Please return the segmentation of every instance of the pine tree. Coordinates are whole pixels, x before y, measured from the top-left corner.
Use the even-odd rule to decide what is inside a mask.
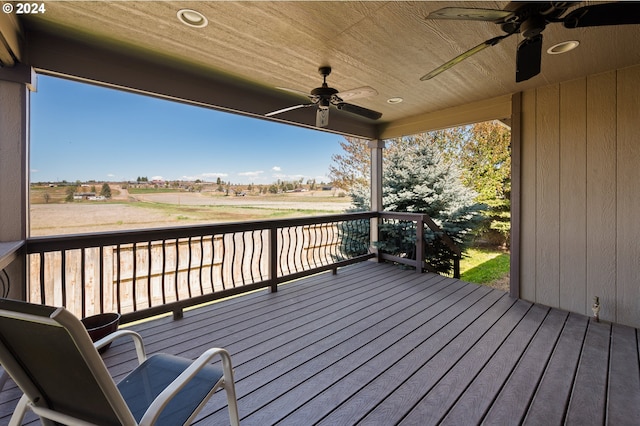
[[[111,198],[112,195],[110,187],[108,183],[103,183],[100,193],[100,195],[105,197],[106,198]]]
[[[480,224],[485,206],[474,201],[477,194],[463,185],[459,171],[452,162],[446,160],[431,134],[423,134],[412,137],[398,139],[391,142],[392,148],[385,154],[382,191],[384,211],[425,213],[463,249],[470,243],[473,230]],[[415,258],[415,229],[407,229],[408,223],[395,222],[382,224],[380,228],[380,241],[377,247],[385,252],[404,257]],[[425,232],[426,254],[428,263],[441,272],[448,272],[450,253],[437,236],[429,232]],[[355,185],[352,189],[351,194],[356,210],[369,210],[369,188],[362,185]],[[349,238],[360,240],[357,235]]]

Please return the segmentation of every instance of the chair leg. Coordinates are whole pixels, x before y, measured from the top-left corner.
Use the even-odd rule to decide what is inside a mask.
[[[235,385],[232,376],[230,381],[225,379],[224,387],[226,394],[228,403],[228,407],[230,422],[231,426],[240,426],[239,417],[237,402],[235,390]]]

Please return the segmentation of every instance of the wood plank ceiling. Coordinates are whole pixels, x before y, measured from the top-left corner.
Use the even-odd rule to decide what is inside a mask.
[[[74,1],[46,3],[46,13],[20,16],[26,42],[26,61],[31,65],[54,72],[73,73],[85,56],[102,49],[137,58],[148,58],[159,65],[156,71],[149,66],[148,72],[168,85],[179,76],[168,73],[163,66],[173,64],[201,75],[233,82],[239,87],[246,87],[262,95],[242,104],[232,97],[250,96],[241,90],[210,101],[190,99],[188,94],[181,96],[178,90],[170,96],[260,116],[270,111],[305,102],[305,97],[277,89],[283,87],[307,92],[321,84],[322,79],[317,70],[320,65],[329,65],[334,69],[328,80],[330,86],[343,90],[364,86],[376,88],[378,95],[351,102],[384,114],[376,123],[342,111],[331,112],[334,123],[328,130],[356,133],[366,136],[396,136],[415,127],[404,125],[411,122],[425,122],[430,115],[466,105],[482,105],[492,99],[503,100],[520,91],[640,63],[640,32],[637,25],[566,30],[561,24],[550,24],[544,32],[543,51],[560,41],[579,40],[580,47],[562,56],[543,53],[541,74],[525,82],[515,83],[515,51],[522,37],[516,34],[496,46],[486,49],[431,80],[422,82],[420,77],[453,57],[490,38],[503,34],[499,26],[492,23],[472,21],[426,20],[428,13],[446,6],[478,7],[504,9],[508,2],[313,1],[286,2],[218,1],[195,2],[171,1]],[[177,11],[186,8],[197,10],[209,20],[205,28],[188,27],[178,20]],[[313,126],[314,110],[302,109],[279,115],[275,119]],[[86,50],[67,47],[64,54],[43,54],[58,37],[84,43]],[[360,127],[340,127],[343,120],[359,122]],[[404,102],[392,105],[387,99],[402,97]],[[120,85],[119,80],[102,77],[103,82]],[[108,66],[97,60],[94,67]]]

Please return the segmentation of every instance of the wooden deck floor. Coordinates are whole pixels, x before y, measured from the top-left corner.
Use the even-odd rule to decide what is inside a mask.
[[[194,358],[208,347],[220,346],[228,349],[233,357],[242,425],[338,425],[447,424],[454,425],[487,424],[602,425],[640,424],[640,380],[638,330],[623,326],[595,322],[586,317],[507,297],[507,293],[432,274],[418,274],[389,265],[367,262],[340,269],[336,276],[326,273],[281,286],[277,293],[257,292],[186,312],[182,320],[165,318],[131,326],[145,337],[148,352],[168,352]],[[117,381],[133,367],[135,360],[132,343],[122,341],[107,351],[105,361]],[[225,424],[228,420],[223,394],[214,396],[200,415],[199,425]],[[0,422],[7,422],[11,404],[20,395],[10,382],[0,398]]]

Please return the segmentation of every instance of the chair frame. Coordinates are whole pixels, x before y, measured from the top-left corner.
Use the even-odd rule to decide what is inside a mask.
[[[131,425],[150,426],[155,424],[163,409],[180,390],[207,365],[216,357],[221,358],[223,375],[184,424],[190,424],[217,389],[225,388],[231,425],[239,425],[239,420],[231,359],[229,353],[221,348],[210,348],[201,355],[158,395],[148,408],[138,424],[99,354],[98,349],[122,337],[130,337],[134,342],[139,365],[143,363],[147,358],[142,337],[132,330],[119,330],[93,343],[81,321],[64,308],[57,308],[48,317],[6,309],[0,305],[0,315],[14,319],[34,322],[57,327],[63,327],[72,339],[93,375],[101,390],[121,424],[127,426]],[[20,426],[28,410],[32,411],[40,417],[44,425],[50,425],[57,422],[73,426],[95,426],[94,424],[53,410],[41,403],[40,392],[37,386],[25,372],[19,362],[0,340],[0,358],[3,366],[24,393],[18,403],[8,426]],[[16,301],[6,301],[12,304]]]

